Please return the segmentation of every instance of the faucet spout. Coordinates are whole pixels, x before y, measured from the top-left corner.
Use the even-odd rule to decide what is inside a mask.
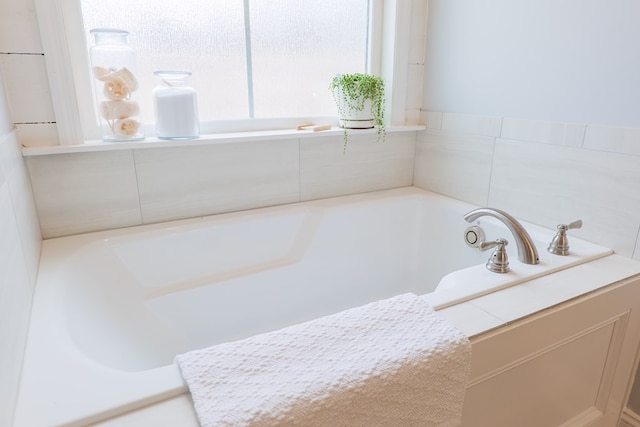
[[[470,223],[483,216],[489,216],[497,219],[506,225],[511,232],[515,240],[517,248],[519,261],[527,264],[534,265],[539,263],[539,259],[536,247],[531,237],[522,225],[513,217],[502,210],[491,208],[479,208],[467,213],[463,218]]]

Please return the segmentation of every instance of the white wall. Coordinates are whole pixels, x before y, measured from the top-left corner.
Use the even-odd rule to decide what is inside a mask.
[[[525,1],[497,0],[430,0],[430,9],[423,108],[428,110],[516,117],[531,119],[640,127],[640,25],[640,2],[633,0],[547,0]]]
[[[13,415],[18,389],[32,299],[40,254],[41,238],[28,176],[14,127],[15,117],[8,103],[4,80],[6,62],[12,54],[7,48],[7,42],[19,43],[22,38],[6,32],[18,24],[15,19],[18,15],[11,13],[5,14],[5,8],[10,2],[1,2],[0,7],[0,15],[2,19],[0,26],[0,385],[0,426],[10,426]],[[11,21],[13,25],[4,25]]]

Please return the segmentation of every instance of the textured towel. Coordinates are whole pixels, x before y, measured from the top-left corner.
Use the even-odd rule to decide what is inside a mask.
[[[456,426],[460,424],[465,387],[470,371],[471,348],[467,337],[457,328],[437,315],[425,301],[412,294],[405,294],[272,332],[179,355],[176,360],[192,395],[196,412],[202,426],[272,426],[276,425],[323,426]]]

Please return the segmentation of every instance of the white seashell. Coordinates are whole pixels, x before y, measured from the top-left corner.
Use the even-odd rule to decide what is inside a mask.
[[[113,131],[116,136],[122,138],[128,138],[136,136],[139,127],[139,123],[135,120],[130,118],[126,118],[124,119],[120,119],[115,122]]]
[[[100,103],[100,112],[102,117],[107,120],[113,120],[126,118],[135,116],[139,114],[139,105],[135,102],[123,100],[110,100],[108,101],[104,101]]]

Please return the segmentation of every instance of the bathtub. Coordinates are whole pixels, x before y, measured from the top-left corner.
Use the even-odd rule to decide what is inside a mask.
[[[413,187],[404,188],[102,232],[44,241],[16,418],[16,426],[83,425],[184,393],[185,386],[173,359],[176,354],[272,330],[406,292],[422,295],[438,310],[612,254],[610,249],[571,236],[571,255],[564,257],[548,254],[546,248],[556,231],[523,222],[536,244],[540,257],[540,265],[524,265],[518,261],[514,239],[504,225],[489,217],[475,222],[484,229],[488,240],[507,238],[511,272],[504,274],[490,273],[484,265],[491,253],[466,247],[462,232],[470,225],[462,219],[465,213],[477,207]]]

